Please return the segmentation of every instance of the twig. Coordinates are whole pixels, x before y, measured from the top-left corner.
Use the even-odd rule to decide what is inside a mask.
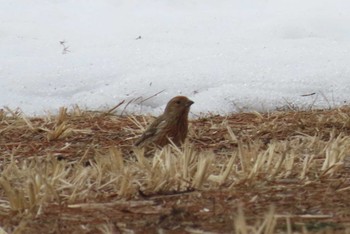
[[[101,114],[101,116],[105,116],[111,114],[111,112],[112,112],[117,109],[117,108],[123,104],[124,104],[125,100],[122,100],[122,101],[117,104],[117,105],[105,112]]]
[[[327,103],[328,105],[328,109],[331,109],[332,107],[331,103],[330,102],[323,92],[320,92],[320,94],[324,99]]]
[[[316,93],[314,91],[313,93],[305,94],[301,95],[302,97],[311,96],[315,95]]]
[[[146,101],[156,96],[165,91],[165,89],[162,90],[155,94],[147,98],[142,100],[139,104],[141,104]]]
[[[134,98],[129,101],[128,102],[123,109],[120,115],[123,115],[127,107],[133,102],[141,98],[142,97],[139,97],[135,99],[136,98]]]
[[[65,43],[67,42],[64,40],[63,41],[59,41],[59,42],[63,47],[62,54],[68,54],[66,53],[71,52],[69,49],[69,45],[68,47]]]
[[[148,100],[156,96],[165,91],[165,90],[166,89],[162,90],[156,93],[151,96],[148,97],[144,99],[141,98],[143,97],[139,97],[135,99],[131,99],[125,106],[122,112],[121,113],[122,116],[123,114],[126,109],[132,102],[135,102],[140,99],[142,100],[137,104],[141,104],[147,100]]]

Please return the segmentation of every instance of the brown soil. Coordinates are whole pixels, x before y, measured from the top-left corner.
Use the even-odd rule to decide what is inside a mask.
[[[189,188],[188,190],[148,193],[141,191],[133,196],[122,197],[115,193],[97,194],[95,198],[91,197],[73,203],[57,201],[43,204],[40,211],[33,214],[27,211],[10,211],[0,209],[0,225],[6,232],[28,233],[156,233],[162,230],[166,233],[201,233],[205,232],[224,233],[234,233],[239,208],[242,206],[249,233],[254,233],[253,227],[258,227],[270,209],[274,209],[274,213],[277,218],[277,223],[273,232],[287,233],[290,226],[294,232],[313,232],[344,233],[350,230],[350,168],[347,160],[333,176],[323,177],[314,172],[310,181],[291,176],[285,179],[268,180],[257,177],[256,182],[244,181],[233,184],[224,184],[214,190]],[[132,144],[141,130],[128,116],[119,116],[97,113],[66,114],[62,122],[57,116],[44,118],[24,118],[18,113],[10,113],[3,111],[0,115],[0,170],[4,169],[12,156],[18,161],[28,158],[53,156],[60,160],[72,161],[83,158],[86,165],[99,152],[107,151],[112,145],[121,149],[125,158],[132,157]],[[260,142],[261,150],[266,150],[267,146],[273,142],[288,141],[298,136],[316,136],[321,140],[327,141],[334,135],[350,136],[350,107],[344,107],[339,109],[292,112],[252,113],[241,113],[228,116],[211,116],[191,121],[189,141],[197,151],[213,151],[219,161],[238,147],[238,143],[231,140],[226,126],[230,126],[240,143],[249,145],[254,142]],[[146,125],[145,119],[149,121],[149,117],[137,116],[134,118]],[[8,200],[5,194],[0,188],[0,200]],[[65,129],[61,134],[55,135],[60,126]]]

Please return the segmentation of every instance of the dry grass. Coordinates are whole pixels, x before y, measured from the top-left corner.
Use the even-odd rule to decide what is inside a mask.
[[[132,143],[149,121],[151,117],[139,116],[116,116],[109,113],[88,112],[75,108],[68,112],[65,108],[61,108],[58,115],[35,118],[25,116],[20,111],[0,110],[0,233],[143,233],[147,232],[186,233],[294,233],[320,232],[325,233],[350,233],[350,136],[350,107],[343,107],[339,109],[264,113],[242,113],[229,116],[211,116],[191,121],[189,140],[182,149],[171,146],[158,150],[151,156],[145,156],[143,152],[132,147]]]

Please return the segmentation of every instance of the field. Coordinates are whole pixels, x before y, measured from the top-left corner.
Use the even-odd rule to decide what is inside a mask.
[[[147,154],[131,146],[151,120],[152,116],[134,116],[118,115],[107,112],[83,111],[77,107],[68,111],[62,107],[57,116],[49,115],[42,117],[28,117],[19,111],[4,109],[0,111],[0,233],[243,233],[350,233],[350,107],[346,106],[337,109],[298,111],[287,110],[268,113],[240,113],[227,116],[212,115],[191,120],[188,141],[182,149],[171,146]]]

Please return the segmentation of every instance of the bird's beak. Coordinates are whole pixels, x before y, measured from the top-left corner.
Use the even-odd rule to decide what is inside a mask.
[[[189,107],[193,104],[195,103],[191,100],[190,99],[187,103],[188,108]]]

